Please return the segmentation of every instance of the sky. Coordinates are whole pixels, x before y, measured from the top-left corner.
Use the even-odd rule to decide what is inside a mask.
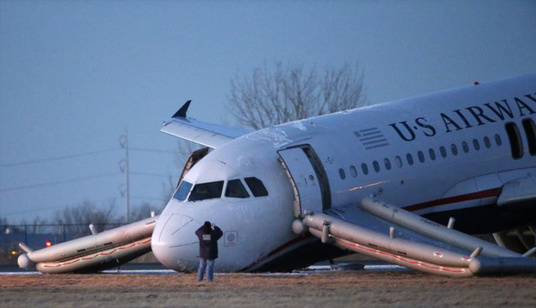
[[[167,119],[187,100],[194,100],[188,114],[200,120],[216,123],[235,123],[226,106],[232,78],[250,74],[255,68],[278,61],[290,65],[300,64],[321,69],[356,62],[362,67],[368,103],[386,102],[472,84],[475,80],[487,81],[536,71],[536,1],[476,1],[190,1],[18,1],[0,0],[0,217],[11,223],[33,222],[36,217],[51,222],[60,210],[88,201],[105,208],[113,204],[116,216],[125,216],[126,200],[122,194],[127,179],[120,166],[127,153],[120,145],[121,136],[128,136],[130,204],[132,208],[146,201],[159,209],[170,195],[170,179],[175,182],[183,168],[175,163],[179,146],[176,138],[159,132],[162,122]]]

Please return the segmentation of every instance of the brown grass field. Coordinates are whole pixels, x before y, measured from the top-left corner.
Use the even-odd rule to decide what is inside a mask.
[[[454,279],[413,272],[374,272],[354,271],[350,272],[320,272],[308,274],[276,275],[254,274],[234,274],[216,275],[215,282],[198,283],[194,274],[157,274],[21,275],[0,276],[0,307],[133,307],[288,307],[453,307],[536,307],[536,275],[524,275],[504,277],[482,277]]]

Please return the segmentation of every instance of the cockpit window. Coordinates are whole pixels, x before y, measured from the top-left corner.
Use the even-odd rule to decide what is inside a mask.
[[[253,177],[248,177],[250,178],[245,178],[245,181],[248,186],[255,197],[257,197],[268,196],[268,192],[260,179]]]
[[[179,187],[175,193],[173,197],[174,198],[180,201],[184,201],[188,195],[189,192],[192,186],[192,184],[186,181],[182,181]]]
[[[248,192],[247,191],[242,183],[239,179],[234,179],[236,180],[230,180],[227,184],[226,193],[225,191],[225,196],[231,198],[248,198],[249,196]]]
[[[199,201],[208,199],[219,198],[221,197],[223,188],[223,181],[216,181],[218,182],[213,182],[198,184],[195,185],[192,191],[188,200],[191,201]]]

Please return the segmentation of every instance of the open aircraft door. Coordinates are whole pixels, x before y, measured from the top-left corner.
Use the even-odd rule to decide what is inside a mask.
[[[279,151],[279,160],[289,178],[294,191],[295,198],[294,205],[294,213],[295,217],[300,218],[311,212],[321,213],[321,212],[331,207],[331,200],[329,184],[326,173],[319,158],[310,145],[304,145]]]

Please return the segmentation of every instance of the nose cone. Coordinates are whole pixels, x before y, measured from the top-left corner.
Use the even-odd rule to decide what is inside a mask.
[[[154,254],[158,261],[168,268],[178,271],[194,271],[197,267],[199,251],[198,242],[195,232],[199,225],[190,217],[177,214],[168,214],[160,217],[153,232],[151,246]]]

